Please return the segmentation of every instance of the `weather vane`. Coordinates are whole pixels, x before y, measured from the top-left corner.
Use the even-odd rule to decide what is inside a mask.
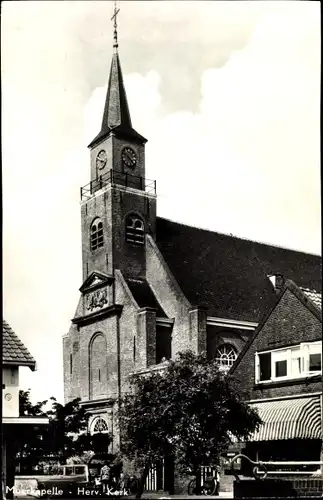
[[[114,13],[112,17],[111,16],[111,20],[114,20],[114,42],[113,46],[116,51],[118,49],[118,45],[117,28],[117,14],[119,13],[120,9],[117,9],[117,1],[115,0],[114,3]]]

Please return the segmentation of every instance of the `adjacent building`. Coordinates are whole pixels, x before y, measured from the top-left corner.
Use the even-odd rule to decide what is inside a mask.
[[[322,321],[321,294],[298,286],[289,279],[278,292],[276,301],[262,320],[255,332],[246,344],[230,372],[239,380],[241,389],[246,395],[247,401],[258,410],[263,423],[244,448],[244,453],[253,460],[270,461],[298,461],[303,463],[302,467],[269,466],[269,474],[281,474],[288,475],[287,471],[296,473],[300,476],[307,476],[321,467],[317,464],[305,466],[303,462],[320,461],[322,456]],[[243,469],[248,474],[248,467]]]
[[[48,418],[42,417],[32,417],[19,414],[19,367],[28,367],[34,372],[36,368],[36,362],[28,350],[12,329],[7,322],[3,320],[2,335],[2,361],[3,365],[2,370],[2,494],[3,498],[13,498],[13,490],[7,491],[6,485],[11,489],[14,485],[14,476],[15,470],[14,457],[16,450],[15,436],[17,432],[17,427],[23,426],[27,434],[30,426],[48,425]]]

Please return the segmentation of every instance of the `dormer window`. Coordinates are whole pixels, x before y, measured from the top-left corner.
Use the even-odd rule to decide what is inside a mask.
[[[133,244],[139,245],[143,245],[144,243],[144,224],[142,220],[136,215],[132,214],[127,217],[126,222],[126,241]]]
[[[256,355],[255,364],[256,362],[255,373],[256,383],[272,382],[307,377],[313,375],[320,374],[322,369],[321,354],[322,344],[320,340],[319,342],[304,343],[286,348],[258,353]]]
[[[103,225],[102,221],[98,218],[93,221],[93,222],[91,226],[90,235],[90,242],[91,250],[94,251],[101,247],[103,247]]]

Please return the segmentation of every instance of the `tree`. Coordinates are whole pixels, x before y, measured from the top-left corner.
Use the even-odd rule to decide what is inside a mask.
[[[47,432],[44,439],[47,452],[52,452],[63,458],[82,453],[90,448],[90,435],[87,434],[88,416],[82,406],[80,406],[80,399],[77,398],[65,405],[58,403],[56,399],[52,397],[52,408],[47,413],[50,420]]]
[[[19,415],[22,416],[26,415],[33,416],[45,416],[47,415],[45,407],[49,400],[45,400],[32,405],[30,398],[30,388],[26,391],[22,390],[19,391]]]
[[[87,432],[88,422],[88,416],[83,408],[80,404],[80,399],[76,399],[64,405],[57,402],[56,398],[52,397],[47,400],[33,404],[30,399],[30,390],[27,391],[20,391],[20,415],[41,416],[45,416],[49,418],[49,424],[46,426],[32,427],[27,433],[23,430],[17,437],[17,441],[19,449],[19,455],[30,459],[34,458],[36,459],[40,456],[54,456],[63,461],[72,456],[79,456],[88,451],[101,452],[107,449],[111,441],[111,434],[91,435]],[[51,405],[49,409],[46,409],[49,403]]]
[[[163,371],[158,372],[154,371],[144,375],[136,374],[130,377],[130,391],[121,399],[119,407],[119,421],[122,451],[128,458],[135,461],[141,469],[141,487],[137,497],[141,496],[147,474],[152,463],[168,456],[173,457],[179,469],[184,472],[193,471],[198,487],[200,482],[200,466],[218,463],[219,457],[227,450],[233,438],[245,440],[257,428],[261,421],[257,413],[244,402],[238,390],[237,383],[230,375],[225,375],[219,370],[215,361],[210,361],[203,355],[196,355],[189,351],[178,354],[176,360],[171,360]]]

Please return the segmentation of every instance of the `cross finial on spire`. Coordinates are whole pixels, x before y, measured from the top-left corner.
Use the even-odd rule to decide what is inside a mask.
[[[117,9],[117,1],[115,0],[114,5],[114,13],[112,17],[111,16],[111,20],[114,20],[114,42],[113,46],[116,51],[117,51],[118,47],[117,27],[117,14],[119,13],[120,9]]]

